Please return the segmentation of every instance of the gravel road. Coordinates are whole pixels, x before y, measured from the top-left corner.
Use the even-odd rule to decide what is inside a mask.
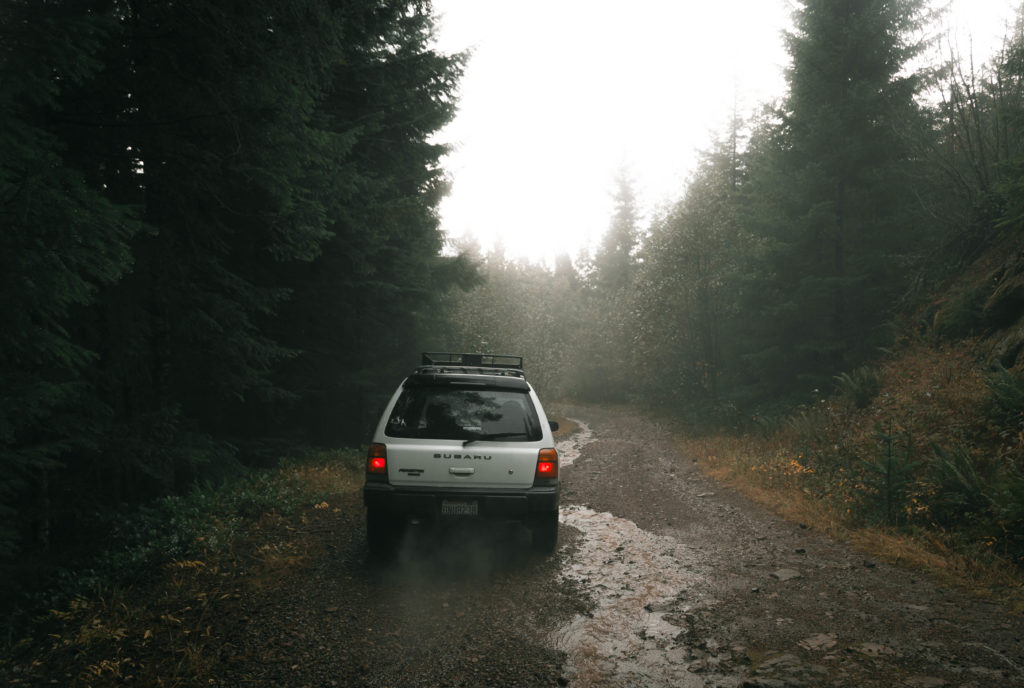
[[[594,605],[593,617],[599,619],[607,608],[611,617],[628,621],[576,634],[572,629],[559,645],[568,654],[565,675],[573,686],[857,686],[961,687],[1024,686],[1024,621],[996,602],[972,600],[921,575],[877,562],[797,524],[786,522],[704,477],[691,458],[682,456],[669,435],[648,420],[615,410],[563,409],[564,414],[586,421],[593,435],[565,473],[565,505],[566,525],[580,528],[578,541],[563,553],[563,572]],[[586,522],[614,523],[616,531],[609,535]]]
[[[897,686],[1024,686],[1024,622],[994,602],[972,600],[921,575],[873,561],[796,524],[786,522],[705,478],[691,459],[681,454],[671,435],[643,417],[622,410],[555,408],[556,414],[580,420],[580,433],[561,438],[563,503],[559,551],[549,558],[530,553],[527,533],[517,528],[411,529],[396,560],[386,564],[367,561],[358,494],[348,495],[310,524],[320,552],[301,573],[245,591],[213,631],[225,637],[214,684],[277,686],[550,686],[599,687],[720,686],[724,687]]]

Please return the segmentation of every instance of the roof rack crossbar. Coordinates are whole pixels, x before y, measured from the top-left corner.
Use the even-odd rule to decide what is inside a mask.
[[[524,378],[523,361],[522,356],[515,356],[495,354],[477,354],[438,352],[423,352],[422,357],[422,365],[416,369],[417,374],[480,374]]]
[[[423,352],[422,357],[422,365],[428,366],[449,365],[482,368],[491,368],[523,370],[523,357],[499,354],[438,352]]]

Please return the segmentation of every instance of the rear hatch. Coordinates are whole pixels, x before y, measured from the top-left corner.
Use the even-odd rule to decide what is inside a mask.
[[[511,447],[507,444],[483,443],[463,447],[461,442],[388,443],[389,482],[396,486],[409,486],[475,489],[527,488],[533,484],[538,455],[538,446],[522,447]]]
[[[543,433],[527,384],[523,379],[476,375],[414,375],[407,380],[391,409],[385,427],[388,456],[388,478],[391,485],[439,488],[486,489],[528,488],[532,486]]]

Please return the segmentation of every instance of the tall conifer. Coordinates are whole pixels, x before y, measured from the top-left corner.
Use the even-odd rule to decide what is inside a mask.
[[[902,133],[919,113],[913,99],[919,82],[904,69],[921,46],[912,39],[922,17],[923,0],[805,0],[795,14],[795,31],[787,37],[792,63],[788,73],[789,93],[781,109],[767,164],[756,179],[761,214],[750,222],[754,232],[766,238],[769,251],[749,305],[760,313],[759,341],[751,341],[750,361],[764,373],[765,393],[820,385],[867,354],[881,341],[881,329],[907,274],[906,255],[911,252],[922,228],[914,222],[915,202],[907,172],[913,156]]]

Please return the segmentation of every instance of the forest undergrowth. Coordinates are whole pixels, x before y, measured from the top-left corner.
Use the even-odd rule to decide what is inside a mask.
[[[185,495],[168,498],[124,518],[110,534],[108,545],[91,558],[48,578],[48,583],[6,592],[4,637],[0,643],[0,685],[56,684],[71,686],[138,684],[187,686],[213,684],[220,663],[232,661],[221,639],[232,634],[240,616],[239,602],[273,586],[281,577],[305,568],[317,555],[324,539],[312,536],[332,522],[359,512],[352,505],[360,500],[362,453],[354,450],[314,452],[282,461],[278,468],[253,471],[218,486],[197,487]]]
[[[808,525],[891,562],[918,567],[978,593],[1009,600],[1013,609],[1024,614],[1024,379],[1020,374],[987,365],[978,340],[941,343],[905,340],[874,367],[865,367],[836,378],[836,394],[815,397],[782,420],[741,435],[713,435],[680,439],[683,446],[713,478],[733,486],[788,519]]]

